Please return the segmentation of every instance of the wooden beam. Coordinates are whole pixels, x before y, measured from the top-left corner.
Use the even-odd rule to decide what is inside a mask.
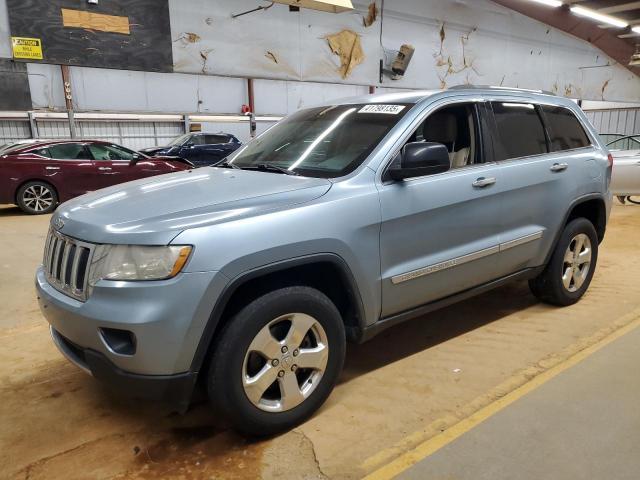
[[[63,26],[69,28],[81,28],[91,30],[124,34],[129,35],[130,33],[129,17],[100,14],[82,10],[77,10],[62,8],[61,10],[62,14]]]

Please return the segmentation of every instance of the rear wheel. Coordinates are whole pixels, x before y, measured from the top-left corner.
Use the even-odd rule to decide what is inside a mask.
[[[58,198],[54,188],[49,183],[38,181],[33,181],[25,184],[18,190],[17,197],[17,204],[25,213],[33,215],[38,214],[46,214],[54,211],[58,202]]]
[[[539,276],[529,281],[530,290],[541,300],[554,305],[565,306],[575,303],[581,298],[586,291],[591,281],[596,267],[598,252],[598,238],[592,223],[585,218],[578,218],[570,222],[565,228],[548,264]]]
[[[343,322],[337,308],[323,293],[308,287],[291,287],[270,292],[248,304],[230,320],[215,345],[208,376],[208,392],[211,400],[225,415],[237,430],[247,434],[259,436],[274,434],[291,428],[308,418],[320,407],[333,389],[343,365],[346,341]]]

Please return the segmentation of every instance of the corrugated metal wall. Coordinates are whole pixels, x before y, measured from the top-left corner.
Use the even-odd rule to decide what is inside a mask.
[[[184,124],[181,122],[112,122],[82,121],[77,123],[79,131],[77,135],[81,138],[106,140],[114,142],[135,150],[158,145],[165,145],[172,139],[184,133]]]
[[[31,134],[28,121],[14,120],[0,120],[0,144],[30,138]]]
[[[620,134],[625,135],[640,134],[640,109],[617,109],[613,110],[592,110],[584,112],[600,134]]]
[[[158,145],[165,145],[172,139],[184,133],[184,122],[176,122],[91,121],[76,121],[76,125],[78,138],[97,139],[111,141],[135,150]],[[32,138],[28,120],[10,119],[12,120],[0,120],[0,144],[25,139]],[[69,124],[67,120],[38,119],[36,123],[39,137],[45,139],[63,139],[70,138]]]

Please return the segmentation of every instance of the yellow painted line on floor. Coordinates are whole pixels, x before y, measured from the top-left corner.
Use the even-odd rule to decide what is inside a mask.
[[[640,317],[615,331],[596,343],[584,349],[540,374],[501,398],[482,408],[470,416],[437,435],[425,441],[389,463],[383,466],[366,476],[363,480],[385,480],[393,478],[455,440],[478,425],[566,370],[574,366],[609,344],[640,326]],[[636,316],[640,313],[636,310]]]

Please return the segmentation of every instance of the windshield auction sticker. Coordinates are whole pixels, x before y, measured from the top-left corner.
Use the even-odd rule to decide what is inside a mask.
[[[388,114],[395,115],[401,112],[405,107],[404,105],[395,105],[375,104],[371,104],[365,106],[358,111],[358,113],[367,113]]]
[[[13,58],[22,59],[41,60],[43,59],[42,44],[41,40],[37,38],[11,37],[12,43]]]

